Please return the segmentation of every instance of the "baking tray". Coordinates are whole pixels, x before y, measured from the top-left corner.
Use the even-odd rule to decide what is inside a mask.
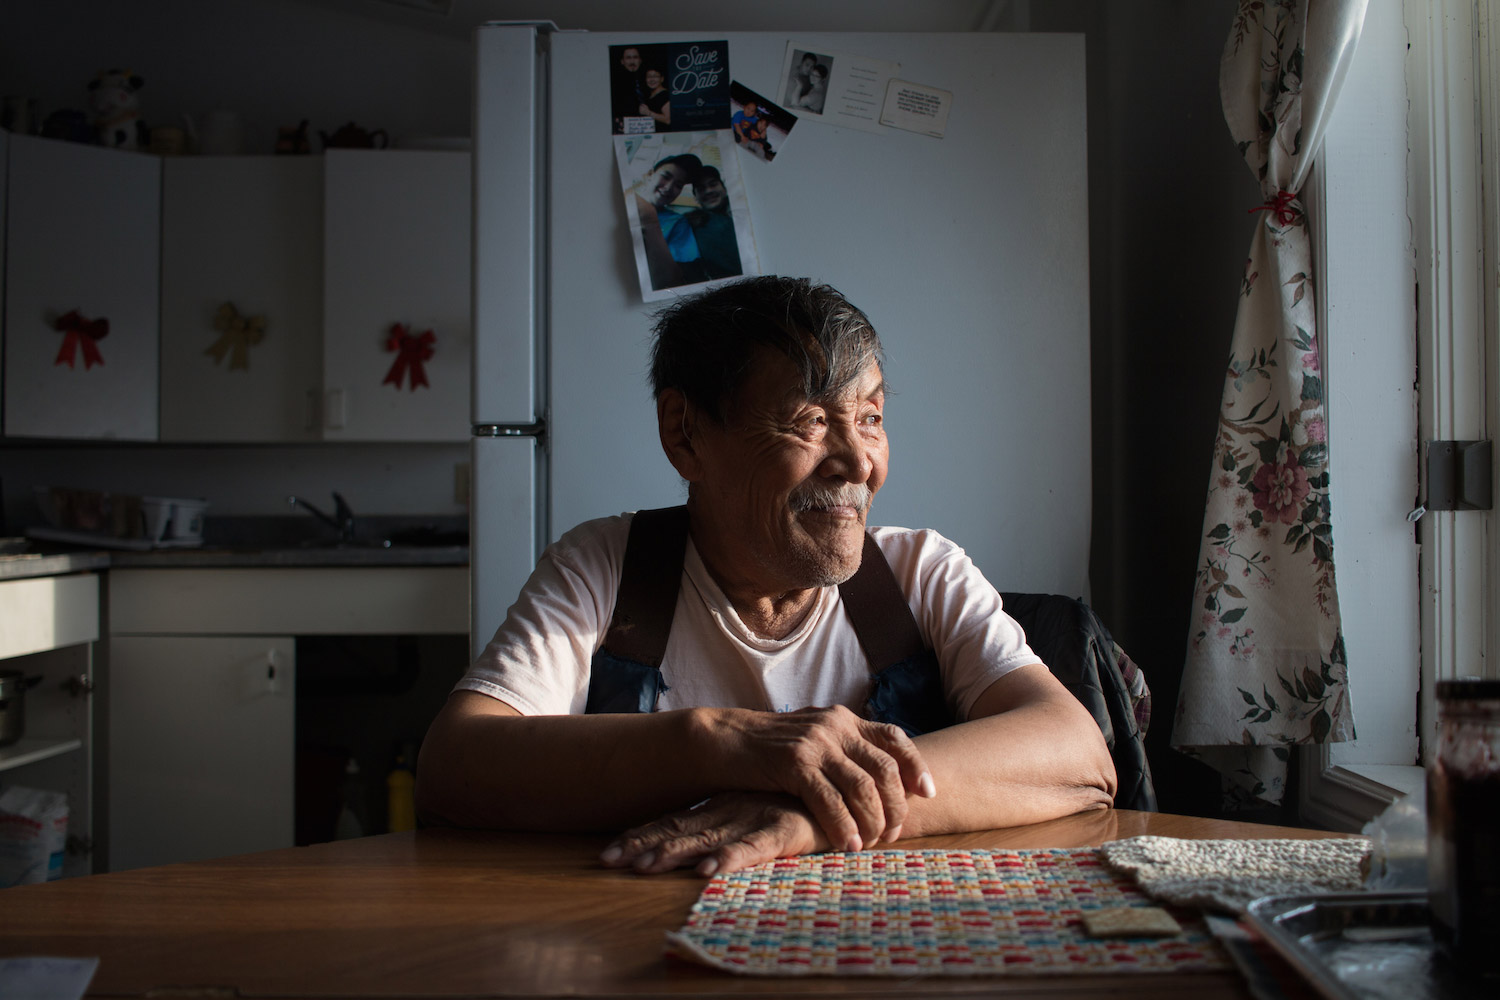
[[[1250,904],[1247,917],[1263,938],[1328,1000],[1491,1000],[1500,994],[1500,981],[1492,979],[1477,982],[1457,979],[1437,948],[1431,932],[1426,890],[1409,892],[1376,892],[1296,895],[1263,898]]]

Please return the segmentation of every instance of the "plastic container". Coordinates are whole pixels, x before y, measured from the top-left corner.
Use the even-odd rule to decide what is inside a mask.
[[[142,536],[155,543],[164,539],[172,522],[174,511],[173,501],[167,498],[153,497],[141,497]]]
[[[387,825],[389,832],[395,832],[415,829],[416,825],[414,798],[414,775],[407,762],[407,754],[401,753],[397,758],[395,766],[386,779],[388,795]]]
[[[179,542],[193,542],[202,543],[204,518],[208,502],[202,499],[173,499],[173,510],[168,535],[173,540]]]
[[[1466,977],[1500,977],[1500,865],[1496,831],[1500,831],[1500,681],[1462,680],[1438,682],[1439,733],[1437,751],[1427,773],[1429,892],[1433,936],[1458,973]]]
[[[335,824],[334,839],[339,840],[359,838],[364,835],[365,825],[362,815],[363,787],[356,758],[350,757],[346,763],[344,780],[341,786],[341,808]]]

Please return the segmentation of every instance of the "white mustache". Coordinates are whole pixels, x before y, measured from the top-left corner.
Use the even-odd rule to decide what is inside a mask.
[[[863,513],[872,502],[872,492],[866,483],[846,483],[838,487],[826,487],[813,482],[798,488],[791,496],[789,503],[794,512],[799,513],[814,509],[837,507],[850,507]]]

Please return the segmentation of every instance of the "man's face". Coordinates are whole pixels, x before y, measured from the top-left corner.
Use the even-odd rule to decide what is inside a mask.
[[[666,208],[674,202],[680,194],[683,187],[689,180],[687,170],[679,164],[667,163],[656,169],[648,179],[647,187],[652,203],[659,209]]]
[[[724,207],[727,200],[727,193],[721,179],[705,172],[694,186],[694,190],[699,203],[703,208],[713,211],[717,211]]]
[[[620,65],[630,72],[634,73],[639,70],[641,63],[641,58],[637,49],[631,48],[627,48],[621,53],[620,60]]]
[[[859,567],[869,504],[888,473],[888,446],[882,422],[884,398],[883,378],[873,362],[847,393],[820,403],[803,399],[795,366],[778,352],[762,351],[722,425],[700,416],[694,445],[700,459],[700,474],[693,484],[694,532],[709,532],[712,546],[725,557],[724,573],[770,597],[799,589],[833,585],[849,578]]]

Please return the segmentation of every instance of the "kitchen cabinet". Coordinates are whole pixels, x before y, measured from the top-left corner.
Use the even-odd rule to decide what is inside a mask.
[[[323,438],[344,441],[468,441],[470,430],[470,157],[468,153],[439,151],[332,150],[325,154],[323,371],[325,383]]]
[[[108,790],[110,866],[113,870],[293,845],[295,814],[296,637],[312,635],[465,635],[468,627],[467,568],[462,566],[359,568],[113,569],[110,573]]]
[[[110,644],[109,818],[111,871],[291,846],[293,834],[294,639],[280,636],[114,636]]]
[[[161,306],[161,440],[179,442],[292,442],[320,440],[319,406],[322,389],[323,175],[321,158],[307,156],[166,157],[163,167]]]
[[[94,717],[94,645],[99,636],[99,577],[92,573],[0,580],[0,667],[39,680],[25,693],[25,733],[20,741],[0,749],[0,784],[66,792],[69,805],[69,846],[62,871],[65,877],[90,873],[93,867]]]
[[[8,138],[7,165],[4,355],[4,433],[14,437],[156,440],[158,431],[158,296],[160,253],[160,157],[14,134]]]

